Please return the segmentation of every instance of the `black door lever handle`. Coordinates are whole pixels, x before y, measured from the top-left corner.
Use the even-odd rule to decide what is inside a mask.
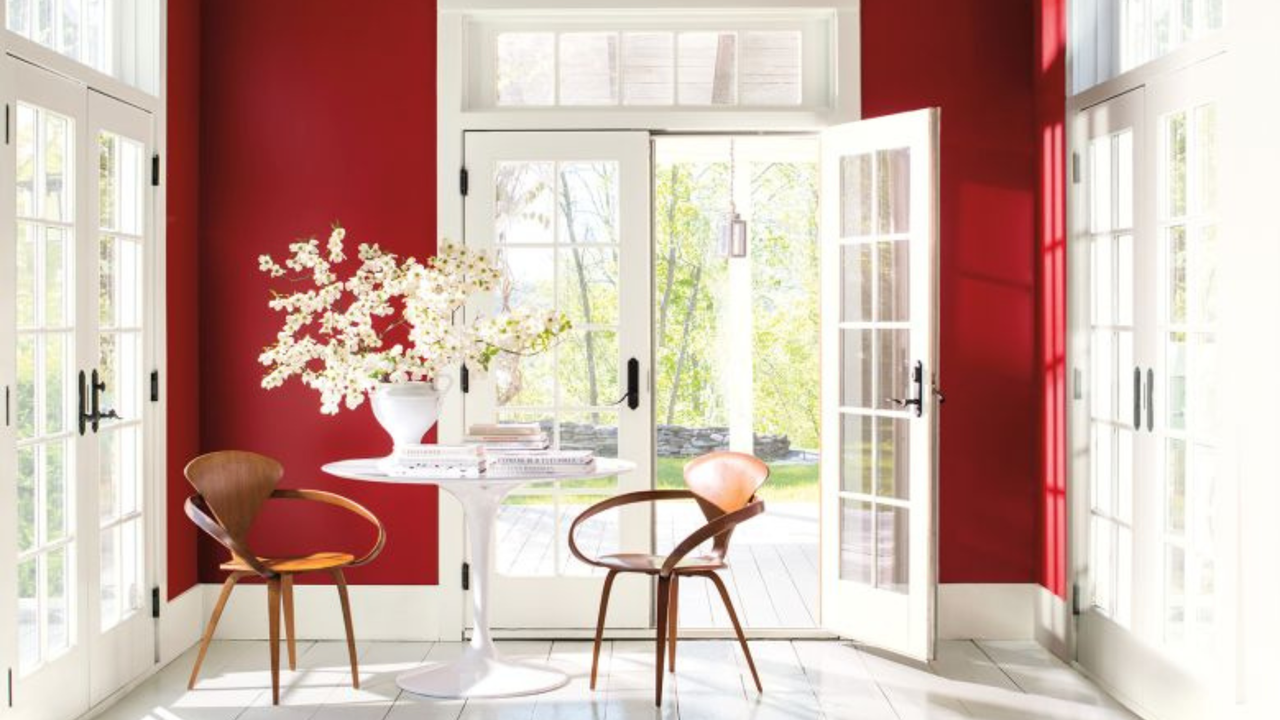
[[[639,396],[639,364],[638,359],[632,358],[627,361],[626,372],[626,378],[627,388],[623,396],[611,404],[618,405],[625,402],[628,408],[633,410],[638,409],[640,403]]]

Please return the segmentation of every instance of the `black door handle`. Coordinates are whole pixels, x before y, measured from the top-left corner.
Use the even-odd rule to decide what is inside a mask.
[[[923,380],[923,366],[922,361],[917,361],[912,372],[912,381],[915,386],[915,397],[907,399],[893,398],[888,398],[887,401],[904,408],[914,406],[916,417],[921,417],[923,413],[923,399],[924,395]]]
[[[1141,369],[1135,365],[1133,376],[1133,423],[1135,431],[1141,429],[1142,407],[1142,376]]]
[[[95,367],[91,374],[90,384],[86,388],[86,376],[83,370],[79,372],[79,419],[78,423],[80,435],[85,434],[87,425],[96,433],[99,429],[100,421],[107,419],[120,419],[120,415],[113,409],[102,411],[100,407],[100,393],[106,389],[106,383],[100,379],[98,371]],[[90,407],[86,411],[86,401]]]
[[[1146,392],[1147,406],[1147,428],[1149,432],[1153,432],[1154,426],[1154,372],[1152,368],[1147,368],[1147,388]]]
[[[638,409],[640,402],[639,393],[640,395],[639,385],[640,381],[639,364],[638,359],[632,358],[627,361],[626,370],[626,390],[622,397],[611,404],[618,405],[625,402],[628,408],[633,410]]]

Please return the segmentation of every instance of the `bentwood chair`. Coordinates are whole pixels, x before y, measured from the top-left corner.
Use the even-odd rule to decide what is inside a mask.
[[[359,677],[349,600],[343,569],[367,564],[380,553],[385,543],[385,529],[377,517],[364,507],[342,496],[318,490],[276,488],[284,470],[276,460],[250,452],[222,451],[196,457],[183,471],[196,491],[185,503],[186,514],[201,529],[229,551],[232,557],[219,567],[229,572],[204,633],[187,687],[194,689],[198,674],[221,615],[234,587],[240,579],[255,575],[263,579],[267,585],[272,694],[273,704],[279,704],[279,630],[282,600],[289,667],[296,671],[296,646],[294,628],[293,582],[296,574],[321,571],[328,572],[336,584],[344,620],[353,687],[359,689]],[[250,549],[246,540],[255,519],[267,499],[305,500],[336,506],[358,515],[376,528],[377,538],[372,548],[361,558],[342,552],[318,552],[303,556],[273,558],[256,555]]]
[[[657,577],[655,705],[661,706],[664,674],[664,658],[669,654],[670,671],[675,672],[678,616],[678,586],[683,577],[704,577],[716,586],[732,623],[758,691],[763,690],[752,656],[726,587],[716,571],[728,568],[726,559],[730,538],[737,525],[764,512],[764,503],[755,494],[769,476],[769,466],[753,456],[735,452],[713,452],[690,461],[683,470],[687,490],[657,490],[626,493],[593,505],[574,520],[569,533],[569,547],[572,554],[584,563],[607,570],[603,587],[594,642],[590,687],[595,690],[599,655],[611,588],[619,573],[638,573]],[[679,543],[671,553],[665,556],[640,553],[609,554],[596,558],[586,556],[577,546],[575,537],[578,526],[600,513],[630,504],[669,500],[696,500],[708,522]],[[709,539],[713,543],[707,553],[691,554]]]

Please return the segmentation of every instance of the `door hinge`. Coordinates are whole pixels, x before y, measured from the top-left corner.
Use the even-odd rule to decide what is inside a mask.
[[[9,708],[14,708],[13,670],[10,667],[7,671],[7,703]]]
[[[460,194],[464,197],[468,195],[469,185],[469,174],[467,168],[464,167],[460,169],[459,180],[459,184]]]
[[[151,185],[157,187],[160,185],[160,157],[158,153],[154,153],[151,162]]]
[[[469,394],[469,369],[464,363],[460,370],[460,389],[463,394]]]
[[[1084,390],[1083,385],[1083,379],[1082,372],[1079,367],[1073,367],[1073,399],[1078,400],[1083,399]]]
[[[1078,616],[1081,614],[1080,599],[1080,588],[1079,584],[1073,584],[1071,590],[1071,600],[1072,616]]]
[[[159,586],[154,586],[151,591],[151,617],[157,619],[160,617],[161,609],[161,603],[160,590]]]
[[[4,398],[5,404],[5,426],[7,427],[11,425],[11,393],[10,386],[6,385],[5,388]]]
[[[159,402],[160,387],[159,384],[159,370],[153,370],[150,374],[150,402]]]
[[[1072,180],[1073,184],[1079,184],[1081,181],[1081,155],[1077,152],[1072,152]]]
[[[8,145],[11,141],[11,120],[10,116],[11,110],[11,106],[8,104],[5,105],[5,144]]]
[[[462,564],[461,575],[461,582],[462,588],[465,592],[470,589],[470,567],[469,563],[465,562]]]

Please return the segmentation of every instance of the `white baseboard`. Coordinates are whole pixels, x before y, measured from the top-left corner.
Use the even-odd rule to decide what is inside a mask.
[[[967,639],[988,640],[1036,640],[1036,603],[1040,586],[1032,583],[1006,584],[949,583],[938,585],[938,639],[943,640]]]
[[[159,639],[160,665],[166,665],[199,641],[205,618],[204,591],[202,586],[195,585],[177,597],[170,600],[163,607],[160,616]]]
[[[349,586],[355,636],[359,640],[437,640],[458,638],[442,638],[441,608],[445,605],[442,588],[436,586]],[[296,631],[300,639],[341,639],[345,637],[340,604],[335,586],[330,585],[296,585],[294,590]],[[265,639],[268,633],[266,587],[261,584],[240,584],[235,588],[219,623],[215,637],[222,639]],[[221,586],[216,584],[202,584],[203,608],[198,628],[201,632],[217,601]]]
[[[1034,638],[1039,644],[1061,659],[1069,663],[1073,661],[1070,633],[1072,629],[1072,620],[1071,607],[1068,601],[1042,586],[1036,584]]]

